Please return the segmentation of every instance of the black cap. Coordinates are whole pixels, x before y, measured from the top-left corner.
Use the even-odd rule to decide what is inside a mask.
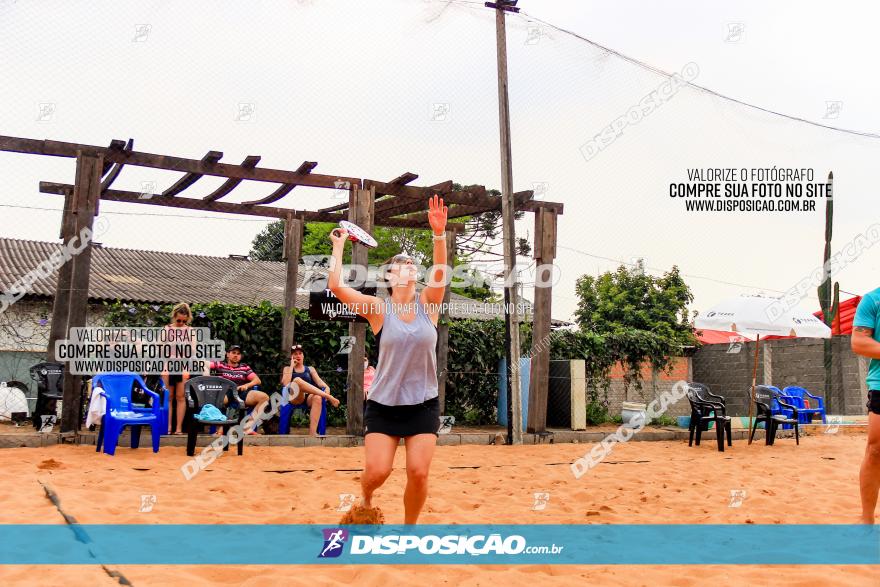
[[[226,352],[230,352],[234,350],[239,350],[240,352],[243,348],[239,345],[237,344],[233,344],[229,346],[228,346]]]
[[[294,344],[291,348],[291,353],[297,350],[302,351],[303,351],[303,346],[300,344]]]

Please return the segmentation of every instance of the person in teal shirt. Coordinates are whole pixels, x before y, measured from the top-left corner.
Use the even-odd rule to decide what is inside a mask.
[[[880,287],[866,294],[859,303],[854,319],[851,346],[853,352],[871,359],[867,376],[868,398],[868,434],[866,451],[860,470],[860,488],[862,507],[862,522],[866,524],[874,524],[876,506],[880,489]]]

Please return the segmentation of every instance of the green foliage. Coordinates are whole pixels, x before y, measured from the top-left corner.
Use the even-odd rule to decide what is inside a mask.
[[[661,277],[652,276],[644,271],[644,265],[640,262],[636,268],[619,267],[616,272],[607,272],[597,277],[585,275],[578,279],[576,291],[580,299],[575,316],[582,332],[600,336],[612,362],[600,361],[597,366],[606,370],[619,360],[624,368],[624,382],[626,386],[633,385],[641,391],[641,366],[646,363],[656,370],[662,371],[670,369],[674,357],[680,355],[683,348],[697,344],[686,306],[693,300],[692,294],[675,266]]]
[[[252,242],[252,248],[249,254],[250,258],[257,261],[282,261],[282,255],[284,243],[284,231],[285,221],[279,220],[269,224],[256,236]]]
[[[651,425],[662,426],[671,426],[676,427],[678,424],[676,418],[666,414],[662,414],[659,416],[651,420]]]
[[[609,418],[608,406],[607,402],[604,403],[600,401],[590,401],[587,406],[587,412],[586,419],[588,425],[598,425],[609,421],[612,418]]]
[[[449,352],[445,404],[446,414],[454,416],[457,422],[473,425],[482,424],[492,424],[496,423],[497,389],[499,383],[498,364],[504,353],[504,324],[502,320],[496,319],[491,321],[471,320],[454,320],[449,325]]]

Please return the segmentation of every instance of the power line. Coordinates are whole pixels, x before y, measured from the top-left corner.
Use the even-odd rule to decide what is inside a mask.
[[[689,81],[682,80],[689,86],[719,98],[750,108],[798,122],[804,123],[821,128],[867,138],[880,139],[880,134],[863,131],[853,130],[823,124],[799,117],[783,113],[743,101]],[[527,18],[540,23],[562,33],[572,36],[593,46],[633,64],[665,77],[670,77],[674,75],[635,58],[631,57],[571,31],[547,22],[538,18],[522,12],[518,14],[522,18]]]

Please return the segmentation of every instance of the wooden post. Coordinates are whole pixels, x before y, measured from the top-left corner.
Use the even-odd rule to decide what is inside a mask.
[[[496,39],[498,82],[502,202],[502,222],[505,284],[504,289],[505,317],[506,356],[508,371],[507,386],[508,402],[508,444],[522,444],[522,417],[520,373],[520,345],[516,265],[515,203],[512,188],[512,168],[506,44],[505,15],[504,3],[499,2],[496,6]]]
[[[551,308],[553,272],[541,271],[542,266],[552,265],[555,256],[557,227],[557,215],[554,209],[540,207],[535,212],[535,245],[534,256],[539,273],[536,274],[534,296],[532,342],[527,431],[531,433],[541,433],[546,431],[546,425],[549,379]],[[542,281],[545,286],[541,287]]]
[[[760,335],[757,335],[755,343],[756,345],[754,359],[754,364],[752,382],[750,397],[747,399],[748,405],[749,430],[751,430],[752,424],[753,405],[755,394],[757,377],[758,363],[758,356],[760,345]],[[750,434],[748,442],[749,445],[753,442]],[[764,431],[769,433],[769,429]]]
[[[295,314],[298,283],[299,259],[300,261],[303,232],[303,220],[289,215],[285,222],[283,256],[286,261],[286,279],[284,297],[284,303],[282,345],[282,356],[289,357],[290,349],[294,341],[295,329]]]
[[[440,314],[438,328],[437,364],[438,376],[438,390],[441,414],[445,414],[445,393],[448,374],[448,362],[449,314],[448,307],[451,294],[450,287],[452,277],[450,271],[449,282],[446,286],[443,299],[443,310]],[[446,230],[447,265],[454,267],[455,263],[454,258],[456,250],[456,230]]]
[[[91,233],[101,191],[101,176],[103,164],[103,156],[94,153],[80,152],[77,158],[76,178],[72,201],[75,212],[73,238],[80,239],[84,234],[88,234],[89,242],[67,264],[72,266],[69,291],[67,293],[67,317],[64,338],[68,337],[71,328],[85,326],[88,306],[88,293],[90,277],[91,245]],[[61,428],[62,432],[77,431],[80,427],[80,416],[82,385],[82,376],[71,374],[69,364],[66,369],[63,384],[63,402]],[[81,247],[83,242],[77,241],[76,246]],[[56,300],[62,296],[57,295],[64,292],[56,292]],[[64,246],[69,246],[71,241],[67,240]]]
[[[57,340],[63,340],[67,338],[68,311],[73,267],[72,263],[68,262],[61,265],[59,269],[53,306],[53,310],[47,352],[47,361],[55,362],[55,344]],[[60,237],[62,241],[62,246],[66,246],[75,235],[76,215],[72,190],[65,193]]]
[[[365,341],[367,324],[362,322],[354,322],[349,325],[349,335],[355,338],[348,358],[347,391],[347,416],[346,433],[350,435],[363,435],[363,408],[364,404],[363,389],[363,362],[365,351]],[[349,220],[368,232],[372,232],[374,210],[375,188],[361,189],[356,186],[351,186],[349,202]],[[360,275],[364,276],[368,261],[368,247],[354,241],[352,248],[352,265],[364,267]]]

